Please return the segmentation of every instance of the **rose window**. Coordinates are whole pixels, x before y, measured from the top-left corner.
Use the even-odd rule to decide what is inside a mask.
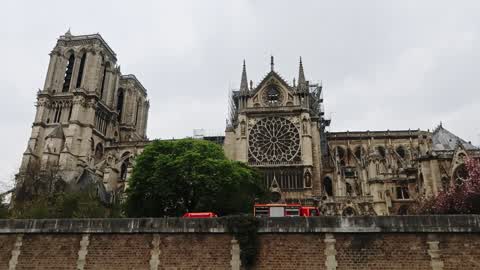
[[[297,127],[290,121],[284,118],[272,117],[267,117],[257,122],[249,132],[249,162],[265,162],[270,163],[299,161],[301,152],[300,147],[300,136]]]

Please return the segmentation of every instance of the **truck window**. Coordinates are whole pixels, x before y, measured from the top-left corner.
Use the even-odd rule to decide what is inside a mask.
[[[295,208],[287,208],[285,211],[285,215],[288,216],[300,216],[300,210]]]
[[[269,208],[267,207],[255,207],[255,216],[258,217],[268,217],[269,215]]]
[[[270,207],[270,217],[283,217],[285,213],[284,212],[284,207]]]

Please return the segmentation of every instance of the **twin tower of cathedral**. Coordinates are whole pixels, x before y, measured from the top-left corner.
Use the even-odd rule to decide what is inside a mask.
[[[38,171],[55,170],[62,179],[69,183],[79,183],[88,179],[103,182],[109,191],[119,190],[126,179],[130,165],[129,158],[136,153],[135,142],[147,140],[146,133],[149,105],[147,98],[147,91],[134,75],[123,75],[117,63],[117,57],[115,53],[99,34],[74,36],[69,31],[60,37],[50,55],[50,60],[44,86],[37,94],[36,113],[30,138],[22,161],[19,175],[16,179],[20,181],[32,170]]]
[[[306,78],[302,62],[300,61],[297,82],[288,83],[275,70],[272,56],[271,69],[258,85],[248,84],[246,67],[244,63],[239,90],[232,91],[230,103],[230,115],[222,142],[226,156],[258,168],[262,172],[265,186],[271,191],[274,202],[292,202],[319,206],[324,215],[353,215],[358,214],[383,215],[408,213],[410,205],[420,196],[431,196],[452,185],[461,184],[466,178],[464,158],[468,156],[480,157],[480,150],[439,125],[433,132],[417,130],[334,132],[325,132],[330,120],[324,118],[322,91],[322,85],[310,83]],[[17,187],[23,184],[32,172],[44,173],[54,169],[56,177],[74,186],[93,182],[106,194],[119,194],[124,190],[135,158],[149,142],[146,136],[149,105],[146,90],[134,75],[122,75],[114,52],[99,34],[75,36],[68,32],[59,38],[52,52],[44,87],[37,94],[37,110],[32,130],[17,179]]]

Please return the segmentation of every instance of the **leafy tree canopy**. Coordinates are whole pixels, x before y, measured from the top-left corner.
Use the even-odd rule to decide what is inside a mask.
[[[126,215],[135,217],[180,216],[186,212],[212,211],[220,215],[251,212],[255,198],[264,196],[265,192],[261,183],[261,178],[257,171],[242,163],[228,160],[225,156],[221,146],[207,141],[190,139],[164,141],[156,140],[146,146],[142,154],[137,157],[127,191],[127,199],[125,205]]]
[[[119,204],[115,202],[110,205],[105,205],[98,199],[94,187],[89,188],[89,189],[77,192],[66,192],[56,193],[49,196],[38,196],[31,200],[15,203],[13,208],[8,212],[8,217],[13,218],[91,218],[99,218],[120,217],[121,215]],[[0,217],[2,212],[0,209]]]

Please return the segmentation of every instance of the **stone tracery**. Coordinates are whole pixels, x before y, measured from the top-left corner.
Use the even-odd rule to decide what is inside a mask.
[[[249,162],[264,162],[268,163],[285,162],[291,162],[300,160],[300,137],[298,129],[291,121],[285,118],[277,117],[269,117],[259,120],[251,129],[249,135]]]

